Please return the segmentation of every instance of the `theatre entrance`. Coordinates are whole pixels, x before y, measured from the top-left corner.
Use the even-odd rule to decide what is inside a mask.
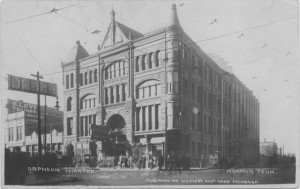
[[[107,123],[107,125],[109,129],[109,140],[107,143],[106,154],[109,156],[117,156],[124,155],[128,154],[128,148],[129,144],[126,135],[126,128],[125,130],[126,123],[124,119],[121,115],[117,114],[115,114],[110,117]]]

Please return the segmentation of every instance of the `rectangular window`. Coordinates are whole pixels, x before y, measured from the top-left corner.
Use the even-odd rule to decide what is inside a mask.
[[[66,89],[69,89],[69,75],[66,75]]]
[[[18,126],[20,127],[17,127],[17,141],[22,140],[23,133],[22,126]]]
[[[13,141],[14,139],[14,128],[9,128],[9,141]]]
[[[158,104],[159,105],[155,105],[155,129],[158,129],[159,127],[159,121],[160,109],[160,105]]]
[[[152,116],[153,106],[148,106],[148,126],[149,128],[147,129],[152,130]]]
[[[73,133],[72,134],[73,122],[73,118],[67,118],[67,135],[72,135]]]
[[[74,86],[74,75],[75,74],[71,73],[71,79],[70,77],[71,82],[71,86],[69,87],[73,88]]]
[[[140,112],[141,108],[139,107],[137,107],[136,114],[136,131],[137,131],[141,130],[139,129],[140,127]]]
[[[84,132],[84,136],[88,136],[88,129],[89,119],[88,121],[89,117],[87,116],[85,116],[85,123]]]
[[[83,136],[84,130],[83,132],[84,124],[84,116],[81,116],[80,119],[80,131],[79,136]]]

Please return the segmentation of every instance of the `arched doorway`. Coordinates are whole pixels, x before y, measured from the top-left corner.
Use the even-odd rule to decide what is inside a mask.
[[[126,135],[126,130],[125,128],[126,124],[125,120],[121,115],[117,114],[113,115],[112,115],[107,122],[106,126],[107,125],[109,129],[109,140],[108,147],[106,151],[106,152],[109,156],[113,156],[126,155],[127,145],[128,147],[128,141]]]

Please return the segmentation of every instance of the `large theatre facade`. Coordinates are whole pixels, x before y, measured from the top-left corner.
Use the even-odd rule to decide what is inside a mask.
[[[123,154],[137,154],[168,155],[182,154],[196,160],[203,154],[206,159],[210,153],[218,151],[225,155],[236,154],[242,155],[244,159],[252,159],[259,154],[259,144],[258,101],[252,94],[233,74],[229,74],[202,51],[185,33],[179,22],[175,6],[173,4],[168,24],[164,27],[146,34],[142,34],[120,23],[115,20],[115,12],[111,10],[111,21],[104,39],[96,54],[90,55],[78,41],[68,56],[62,63],[64,82],[64,139],[65,155],[70,156],[79,156],[83,154],[89,154],[93,156],[113,156]],[[97,127],[95,134],[93,127]],[[224,91],[223,96],[220,91]]]

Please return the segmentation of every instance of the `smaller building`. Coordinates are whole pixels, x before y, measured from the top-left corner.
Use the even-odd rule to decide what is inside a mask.
[[[271,142],[267,142],[265,138],[264,142],[260,142],[260,155],[266,156],[268,157],[272,157],[274,155],[278,155],[277,152],[278,152],[278,148],[276,143],[275,141]]]
[[[8,113],[7,118],[7,122],[5,132],[6,132],[5,147],[11,150],[11,152],[15,151],[16,147],[20,147],[22,152],[28,152],[30,156],[34,156],[38,154],[38,126],[37,105],[28,103],[21,101],[9,100],[7,106]],[[55,152],[61,154],[63,150],[62,141],[63,143],[63,112],[57,110],[53,108],[46,108],[46,117],[45,114],[45,109],[41,105],[41,115],[40,119],[41,127],[42,140],[43,152],[45,152],[45,119],[46,121],[46,144],[48,152]]]

